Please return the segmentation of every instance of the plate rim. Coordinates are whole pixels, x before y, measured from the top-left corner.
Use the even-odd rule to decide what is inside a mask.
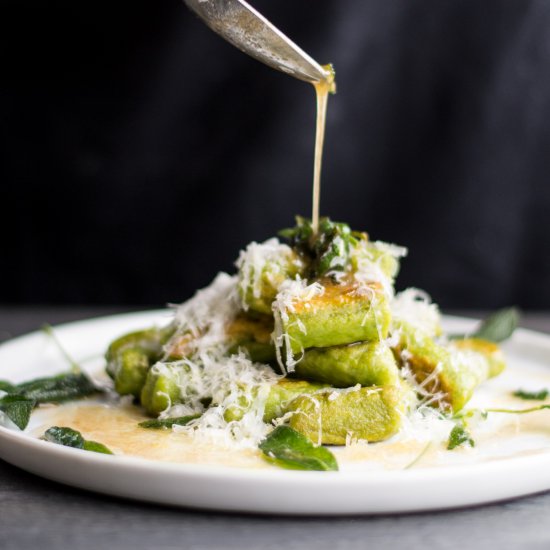
[[[527,484],[523,491],[516,488],[501,492],[494,498],[473,498],[469,500],[452,502],[448,499],[423,506],[411,507],[405,504],[375,508],[365,503],[350,507],[325,511],[298,507],[283,510],[263,505],[226,504],[191,501],[185,498],[179,501],[162,499],[161,495],[135,495],[118,490],[114,492],[95,488],[88,483],[79,484],[52,476],[50,472],[38,471],[35,465],[13,460],[12,452],[29,452],[43,457],[44,461],[78,463],[118,473],[143,472],[153,477],[174,476],[187,480],[216,482],[231,486],[261,482],[265,486],[274,487],[282,482],[297,483],[307,489],[318,489],[320,484],[325,491],[348,489],[362,485],[378,490],[392,486],[407,487],[420,486],[426,482],[436,483],[444,481],[458,486],[479,477],[495,482],[504,475],[533,470],[538,471],[547,464],[550,451],[542,450],[530,456],[513,456],[472,465],[454,465],[406,470],[395,470],[315,472],[236,467],[165,462],[140,457],[124,456],[108,456],[50,444],[26,433],[0,426],[0,440],[10,444],[0,446],[0,457],[16,466],[41,476],[63,483],[102,493],[161,503],[212,509],[268,513],[335,515],[351,513],[392,513],[451,508],[497,501],[550,490],[550,474],[535,487],[533,483]],[[156,323],[169,313],[171,309],[155,309],[90,318],[56,325],[55,330],[61,333],[67,330],[84,330],[107,322],[122,323],[129,319],[136,320],[146,319]],[[508,347],[513,346],[514,342],[550,349],[550,335],[527,329],[518,329]],[[4,350],[23,345],[41,335],[40,331],[34,331],[0,343],[0,355]],[[471,327],[477,320],[465,317],[445,315],[443,321]]]

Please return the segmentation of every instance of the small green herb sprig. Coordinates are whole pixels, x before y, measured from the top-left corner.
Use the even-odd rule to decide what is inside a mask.
[[[452,450],[460,446],[467,445],[474,448],[475,443],[471,435],[464,424],[458,422],[452,429],[450,433],[447,446],[447,450]]]
[[[452,430],[451,430],[447,446],[447,450],[452,450],[461,445],[467,444],[474,448],[475,443],[467,428],[467,419],[479,414],[483,420],[487,418],[489,414],[493,413],[500,414],[526,414],[540,411],[550,409],[550,404],[542,404],[533,407],[522,409],[498,408],[476,409],[470,409],[466,411],[462,411],[453,417],[457,422]],[[524,399],[546,399],[541,397],[527,397]],[[543,395],[540,391],[538,395]]]

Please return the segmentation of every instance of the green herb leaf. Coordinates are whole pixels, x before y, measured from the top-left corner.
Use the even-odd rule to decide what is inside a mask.
[[[461,445],[467,444],[472,447],[474,447],[475,443],[470,434],[465,428],[462,424],[456,424],[451,431],[450,434],[447,447],[448,450],[452,450]]]
[[[2,391],[8,393],[13,393],[16,387],[12,384],[9,382],[2,380],[0,380],[0,391]]]
[[[509,338],[517,327],[519,320],[519,311],[515,308],[511,308],[503,309],[496,312],[485,320],[478,329],[472,336],[478,338],[487,340],[498,343]]]
[[[69,447],[83,449],[85,441],[81,433],[73,429],[66,427],[59,427],[55,426],[48,429],[42,437],[47,441]]]
[[[537,391],[531,392],[520,389],[512,393],[514,396],[526,400],[543,400],[547,399],[550,393],[548,389],[544,389]]]
[[[88,377],[83,373],[76,374],[71,372],[52,377],[35,379],[15,386],[13,393],[33,399],[38,403],[56,403],[68,400],[80,398],[88,396],[99,391]]]
[[[21,429],[25,429],[29,422],[32,410],[38,403],[55,403],[87,396],[98,391],[92,381],[83,373],[76,374],[71,372],[52,377],[36,379],[16,385],[0,380],[0,390],[7,392],[7,395],[0,399],[0,410]]]
[[[320,220],[318,237],[314,244],[314,249],[316,257],[315,274],[317,277],[321,277],[330,271],[344,271],[349,261],[350,250],[351,230],[347,224],[332,222],[327,217]]]
[[[329,450],[321,446],[315,446],[310,440],[300,433],[293,429],[287,426],[279,426],[272,431],[259,445],[267,460],[284,468],[291,469],[323,471],[338,471],[338,465],[335,457]]]
[[[497,343],[501,342],[509,338],[517,327],[519,320],[519,312],[517,308],[512,307],[499,310],[483,321],[475,332],[467,334],[453,334],[449,335],[449,339],[477,338]]]
[[[104,454],[108,454],[113,455],[114,453],[104,445],[100,443],[93,441],[85,441],[84,444],[83,449],[87,451],[95,452]]]
[[[7,395],[0,399],[0,409],[19,429],[24,430],[28,425],[32,411],[36,403],[35,400],[19,395]]]
[[[185,426],[191,421],[201,416],[201,414],[195,414],[186,416],[161,419],[157,419],[144,421],[138,424],[140,427],[150,429],[166,429],[171,428],[175,425]]]
[[[326,217],[320,218],[318,230],[315,234],[310,220],[298,216],[296,220],[297,224],[294,228],[281,230],[279,235],[290,240],[291,246],[297,250],[301,255],[309,259],[310,265],[310,277],[314,278],[323,276],[332,271],[344,271],[349,261],[351,243],[356,242],[347,224],[332,221]]]
[[[107,447],[100,443],[92,441],[85,440],[81,433],[69,427],[59,427],[55,426],[48,429],[44,434],[43,439],[49,442],[69,447],[107,454],[113,454]]]

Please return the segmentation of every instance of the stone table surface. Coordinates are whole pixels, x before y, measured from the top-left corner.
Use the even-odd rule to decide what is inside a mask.
[[[0,550],[51,549],[182,549],[283,549],[312,548],[316,550],[333,549],[379,549],[404,548],[408,550],[520,549],[541,550],[550,548],[550,492],[502,503],[459,510],[388,516],[319,518],[309,517],[259,516],[198,511],[144,504],[86,492],[47,481],[0,461]],[[46,322],[53,324],[120,312],[122,308],[10,307],[0,307],[0,341],[34,330]],[[550,333],[550,313],[525,314],[522,326]]]

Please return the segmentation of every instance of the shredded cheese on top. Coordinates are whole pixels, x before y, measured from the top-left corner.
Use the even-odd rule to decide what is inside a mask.
[[[394,295],[394,286],[393,276],[385,271],[382,264],[386,259],[384,255],[394,258],[396,262],[402,257],[407,256],[407,249],[396,245],[379,241],[372,242],[361,240],[356,246],[354,257],[355,268],[354,277],[359,283],[376,282],[381,284],[386,295],[390,297]],[[383,253],[380,255],[375,254],[376,250]]]
[[[306,303],[318,296],[322,296],[326,290],[318,281],[308,285],[306,280],[298,277],[294,280],[287,279],[281,286],[275,300],[272,305],[275,323],[272,338],[275,346],[277,359],[278,363],[285,372],[293,372],[297,363],[300,359],[295,357],[292,350],[291,339],[287,331],[284,330],[284,323],[288,326],[289,318],[289,312],[295,313],[295,307],[298,302]],[[307,331],[304,326],[298,319],[297,321],[299,330],[304,333]],[[283,351],[285,356],[283,361]]]
[[[392,317],[395,325],[400,322],[405,322],[414,328],[431,337],[438,335],[441,330],[441,316],[437,305],[431,302],[429,295],[424,291],[414,288],[409,288],[395,296],[391,302]]]
[[[163,416],[177,416],[183,413],[188,414],[189,402],[193,405],[193,412],[201,412],[203,415],[184,426],[175,426],[175,430],[193,435],[196,439],[230,447],[247,448],[255,448],[260,440],[264,438],[273,427],[263,422],[265,403],[271,387],[280,377],[269,367],[254,363],[242,352],[228,357],[220,356],[216,354],[202,356],[199,363],[194,363],[192,371],[200,373],[197,377],[191,376],[197,382],[193,390],[201,389],[195,393],[193,401],[187,400],[186,410],[177,405],[165,412]],[[212,403],[205,411],[203,403],[204,398],[212,398]],[[186,364],[191,366],[192,361],[186,359]]]
[[[262,243],[253,242],[248,245],[245,250],[241,250],[238,258],[235,264],[239,271],[239,285],[242,297],[241,306],[246,311],[249,306],[245,299],[247,293],[250,289],[253,297],[259,299],[262,295],[263,279],[265,278],[268,283],[276,291],[286,275],[286,267],[293,264],[297,271],[301,266],[300,260],[288,245],[280,243],[277,238],[271,238]]]
[[[389,243],[382,241],[372,241],[371,244],[372,245],[379,250],[384,252],[392,256],[397,259],[408,256],[408,249],[405,247],[391,243]]]
[[[162,360],[153,367],[157,372],[170,374],[179,373],[176,379],[184,403],[171,406],[160,415],[164,418],[199,413],[203,415],[184,426],[175,426],[174,430],[182,432],[223,445],[254,448],[271,428],[262,421],[265,403],[271,387],[280,377],[268,366],[252,362],[246,354],[241,352],[228,356],[225,328],[240,310],[236,276],[220,273],[208,287],[197,292],[194,297],[177,308],[175,318],[177,326],[176,338],[189,333],[193,335],[193,344],[188,355],[183,359],[175,361]],[[207,408],[204,403],[211,399],[211,405]]]
[[[281,377],[269,366],[253,362],[243,350],[228,356],[227,327],[243,309],[247,311],[246,295],[262,298],[267,287],[277,293],[271,305],[275,326],[271,338],[274,344],[278,363],[285,374],[293,372],[303,353],[294,351],[289,333],[291,314],[296,313],[298,307],[308,309],[311,301],[325,293],[325,287],[319,282],[310,283],[299,275],[303,270],[302,261],[290,247],[273,238],[261,243],[252,242],[240,254],[236,264],[240,275],[218,274],[211,285],[197,292],[194,297],[177,307],[175,314],[176,333],[172,340],[184,339],[186,352],[184,359],[170,360],[170,342],[165,358],[152,367],[155,372],[176,381],[183,404],[172,404],[161,414],[161,418],[201,413],[200,417],[183,426],[174,426],[174,431],[183,432],[203,441],[234,448],[254,448],[276,425],[287,421],[293,415],[305,412],[289,412],[269,425],[263,422],[265,406],[272,387]],[[406,248],[386,243],[359,242],[354,266],[346,271],[331,271],[333,278],[342,283],[351,275],[355,281],[354,295],[369,298],[376,314],[376,293],[373,284],[390,300],[394,328],[386,343],[393,347],[399,347],[400,323],[407,323],[416,331],[431,338],[440,335],[440,311],[425,292],[412,288],[395,295],[391,265],[387,263],[388,255],[397,260],[407,254]],[[415,438],[443,441],[447,437],[450,424],[432,405],[441,403],[444,397],[438,382],[441,364],[421,382],[417,381],[410,366],[410,351],[399,349],[403,365],[400,371],[403,386],[409,388],[404,425],[397,437],[402,439]],[[328,393],[328,400],[333,401],[345,393],[359,391],[360,385],[344,389],[322,389],[306,397],[313,405],[313,411],[318,417],[318,445],[321,441],[322,429],[318,394]],[[452,363],[457,369],[466,361],[483,363],[477,354],[453,351]],[[305,334],[307,329],[299,319],[293,321],[298,330]],[[330,268],[341,268],[343,259],[336,257]],[[361,444],[348,432],[346,444]]]

